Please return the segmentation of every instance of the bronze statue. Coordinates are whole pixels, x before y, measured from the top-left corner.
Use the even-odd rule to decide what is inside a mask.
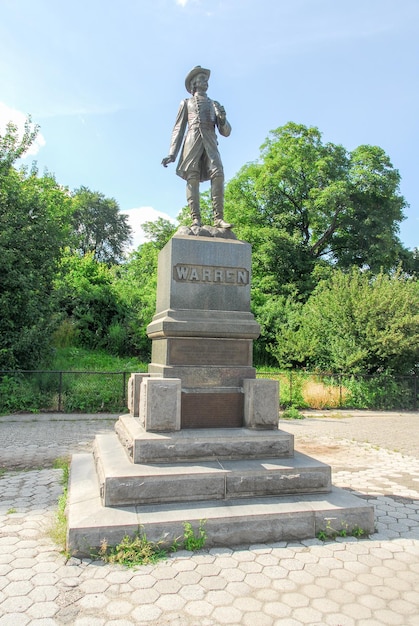
[[[210,70],[197,66],[188,73],[185,82],[186,89],[193,97],[182,100],[172,134],[169,155],[161,161],[164,167],[175,160],[181,147],[181,152],[176,172],[181,177],[187,181],[187,201],[190,209],[192,220],[192,226],[201,227],[199,183],[207,180],[211,180],[211,195],[214,220],[214,226],[224,229],[230,229],[233,225],[224,221],[224,172],[219,152],[215,126],[222,136],[228,137],[231,132],[231,126],[227,120],[224,108],[217,102],[211,99],[206,95]]]

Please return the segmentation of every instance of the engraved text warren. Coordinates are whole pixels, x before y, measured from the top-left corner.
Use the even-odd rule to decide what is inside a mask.
[[[173,277],[175,281],[182,282],[210,283],[221,284],[228,284],[242,286],[249,284],[249,271],[243,268],[225,267],[220,267],[200,265],[178,264],[173,267]]]

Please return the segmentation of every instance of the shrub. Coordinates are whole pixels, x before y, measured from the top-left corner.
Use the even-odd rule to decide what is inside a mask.
[[[335,408],[343,405],[349,399],[351,394],[347,388],[341,386],[329,385],[323,382],[310,379],[305,382],[302,388],[302,393],[304,401],[309,407],[314,409]]]

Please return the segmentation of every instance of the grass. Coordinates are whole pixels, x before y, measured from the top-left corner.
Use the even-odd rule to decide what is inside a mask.
[[[200,520],[198,530],[195,532],[190,522],[184,522],[184,538],[183,545],[184,549],[191,551],[199,550],[203,548],[206,542],[207,538],[207,534],[204,528],[207,520]]]
[[[138,532],[132,537],[126,535],[118,545],[114,546],[109,546],[106,540],[102,541],[100,548],[97,554],[93,553],[92,557],[98,557],[105,562],[124,565],[127,567],[133,567],[141,565],[153,564],[161,560],[166,559],[168,555],[168,551],[163,541],[153,542],[148,540],[145,533]]]
[[[340,413],[336,411],[334,412],[318,414],[315,414],[315,418],[318,419],[323,419],[321,418],[330,419],[344,419],[351,418],[354,416],[348,413]]]
[[[138,372],[147,370],[147,364],[139,359],[132,357],[118,357],[101,350],[91,350],[79,347],[55,348],[53,362],[48,369],[59,371],[91,371],[100,372],[119,371]]]
[[[280,416],[282,420],[283,419],[305,419],[305,416],[295,407],[292,406],[285,409]]]
[[[169,546],[165,540],[155,541],[151,541],[147,538],[146,534],[139,529],[132,537],[125,535],[120,543],[115,546],[109,546],[107,541],[103,540],[98,552],[92,552],[91,557],[98,558],[108,563],[120,564],[130,568],[143,565],[152,564],[167,558],[170,552],[175,552],[181,548],[191,551],[196,551],[203,548],[207,539],[207,534],[204,528],[207,520],[200,520],[196,531],[190,522],[184,522],[183,525],[184,530],[183,539],[177,537]]]
[[[113,413],[125,411],[125,398],[124,371],[126,379],[131,372],[146,371],[147,365],[138,359],[117,357],[103,351],[92,350],[76,347],[55,348],[53,361],[49,364],[47,370],[36,372],[20,373],[16,372],[3,376],[0,382],[0,414],[9,414],[23,411],[36,413],[46,411],[83,412],[87,413],[108,412]]]
[[[317,409],[332,408],[336,408],[345,403],[350,396],[349,390],[343,387],[340,387],[329,385],[310,379],[304,383],[302,390],[303,401],[311,408]]]
[[[53,469],[62,469],[62,475],[60,479],[60,483],[63,487],[63,491],[58,500],[58,505],[54,521],[50,528],[48,533],[51,538],[61,549],[61,553],[65,555],[68,559],[70,556],[66,548],[67,525],[67,517],[66,512],[68,493],[68,488],[70,464],[68,458],[64,457],[58,457],[53,464]]]

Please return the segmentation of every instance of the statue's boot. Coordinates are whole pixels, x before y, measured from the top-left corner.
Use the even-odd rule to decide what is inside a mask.
[[[200,227],[201,225],[200,203],[199,188],[199,178],[191,177],[187,179],[187,190],[186,194],[187,198],[187,202],[189,207],[192,220],[192,226]]]
[[[223,217],[224,209],[224,176],[215,176],[211,181],[211,192],[212,204],[214,219],[214,226],[218,228],[229,229],[233,227],[233,225],[225,221]]]

